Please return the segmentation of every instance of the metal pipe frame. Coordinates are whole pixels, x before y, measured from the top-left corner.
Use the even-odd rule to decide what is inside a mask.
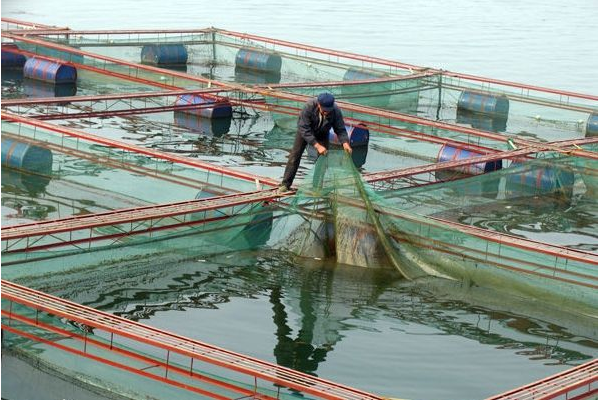
[[[2,111],[1,116],[2,120],[14,122],[45,129],[54,132],[100,144],[111,147],[149,156],[155,158],[185,165],[192,166],[204,170],[218,173],[225,176],[228,176],[273,187],[278,186],[279,183],[273,179],[245,173],[227,168],[223,167],[219,167],[209,163],[194,159],[163,152],[114,140],[103,138],[99,136],[69,128],[55,125],[9,113]]]
[[[123,318],[18,285],[2,279],[2,298],[22,305],[35,310],[52,314],[116,336],[130,339],[140,344],[144,344],[165,351],[203,362],[248,376],[328,400],[384,400],[384,398],[356,389],[253,358],[162,330],[154,328]],[[3,309],[4,318],[9,320],[12,314]],[[3,329],[11,326],[7,323],[2,325]],[[168,359],[162,364],[169,364]]]
[[[277,384],[327,399],[383,399],[376,396],[310,376],[304,376],[300,373],[243,356],[243,363],[258,364],[259,368],[245,366],[234,366],[229,357],[240,357],[240,355],[212,347],[207,352],[197,353],[198,345],[207,346],[207,345],[123,319],[115,316],[69,302],[2,280],[2,297],[12,302],[16,302],[39,311],[43,311],[69,319],[100,330],[105,330],[113,335],[119,335],[170,351],[178,352],[191,358],[192,362],[195,358]],[[573,399],[578,399],[590,394],[597,393],[597,359],[586,364],[488,399],[515,399],[524,400],[529,399],[548,400],[577,391]],[[199,33],[214,32],[243,40],[246,39],[313,52],[341,58],[346,58],[372,64],[387,65],[392,68],[425,71],[422,67],[372,57],[368,57],[346,52],[339,52],[322,48],[218,29],[211,28],[207,30],[190,30],[190,33]],[[440,70],[429,70],[425,73],[437,73],[450,77],[484,83],[490,85],[499,85],[521,89],[528,96],[530,91],[559,95],[560,101],[565,97],[567,104],[571,97],[581,99],[597,101],[597,96],[586,95],[570,92],[492,79]],[[32,326],[40,327],[57,334],[66,335],[81,342],[82,336],[36,321],[26,317],[14,314],[10,312],[2,311],[3,316],[9,320],[9,324],[3,324],[2,328],[17,334],[52,345],[58,344],[17,329],[9,325],[11,318]],[[109,34],[118,32],[133,33],[147,33],[151,31],[72,31],[62,28],[57,28],[10,19],[2,18],[3,23],[27,26],[34,28],[12,32],[18,34],[13,40],[23,40],[20,35],[29,34],[40,35],[77,34],[77,32],[91,32]],[[583,262],[593,262],[594,255],[569,249],[547,250],[548,248],[557,247],[537,242],[533,247],[547,254],[559,254],[563,257],[578,259]],[[410,172],[406,171],[385,172],[371,175],[372,182],[401,177],[410,174],[430,172],[429,168],[436,168],[433,166],[423,166]],[[479,235],[487,240],[493,239],[492,234],[496,237],[500,235],[479,228],[467,227],[461,224],[436,219],[438,223],[453,225],[461,231],[467,230],[470,234]],[[159,362],[160,366],[165,369],[165,377],[156,377],[163,382],[184,388],[182,384],[167,378],[168,371],[181,374],[184,370],[168,363],[168,355],[166,362]],[[261,93],[275,97],[282,94],[271,91],[267,94],[260,90],[249,90],[238,85],[227,85],[224,90],[239,90],[249,93]],[[136,373],[124,365],[120,366],[109,360],[102,360],[98,357],[89,355],[94,360]],[[83,337],[84,343],[106,348],[106,344],[86,336]],[[151,360],[123,349],[117,351],[141,361]],[[476,163],[491,157],[498,157],[498,154],[481,156],[468,161]],[[516,242],[509,241],[509,245],[523,246],[524,240],[517,238]],[[67,351],[86,356],[85,351],[69,349],[61,345]],[[217,398],[211,391],[201,392],[190,388],[191,391]],[[214,354],[223,353],[228,361],[212,358]],[[533,152],[540,151],[542,144],[532,143]],[[164,70],[151,67],[145,70],[164,74]],[[182,31],[163,30],[152,33],[182,33]],[[249,393],[246,389],[231,389],[245,395]],[[564,148],[554,144],[550,150],[564,150]],[[202,83],[220,85],[216,81],[204,80]],[[2,113],[2,119],[14,118],[8,114]],[[501,235],[500,242],[506,244],[506,235]],[[186,350],[188,343],[192,343],[192,351]],[[190,77],[185,74],[179,78],[190,80]],[[5,229],[2,229],[2,241],[5,239]],[[521,143],[521,145],[531,145],[528,140]],[[265,201],[272,201],[279,196],[274,196]],[[260,399],[272,399],[261,394]],[[156,82],[152,82],[152,86],[161,86]],[[179,89],[167,85],[166,89]],[[199,378],[193,370],[191,376]],[[291,99],[286,94],[281,99]],[[588,388],[582,395],[581,388]],[[245,196],[237,194],[230,197]],[[594,263],[598,263],[596,254]],[[45,31],[38,30],[41,26]],[[383,213],[390,211],[378,210]],[[97,70],[93,72],[106,73]],[[449,129],[447,126],[440,129]],[[529,245],[522,248],[531,248]],[[110,350],[114,348],[111,343]],[[133,221],[128,219],[128,224]],[[220,382],[214,382],[219,386]],[[207,200],[212,201],[220,198]],[[465,129],[460,131],[466,133]],[[266,192],[255,192],[261,194]]]
[[[567,370],[537,381],[489,398],[485,400],[549,400],[562,398],[572,400],[581,400],[590,396],[598,393],[598,358]]]
[[[240,192],[235,188],[223,187],[211,183],[186,176],[180,176],[173,173],[162,172],[156,168],[151,168],[128,162],[125,161],[121,158],[117,160],[107,156],[100,156],[96,153],[91,153],[76,149],[69,148],[53,143],[36,140],[6,132],[2,132],[2,136],[8,138],[30,144],[36,146],[45,148],[81,159],[87,160],[91,162],[131,172],[138,175],[143,175],[183,186],[189,187],[218,195],[224,195],[233,192]]]
[[[365,125],[375,131],[396,136],[405,137],[433,143],[450,145],[481,153],[494,153],[500,151],[495,149],[465,142],[389,125],[350,117],[344,118],[354,125]],[[31,116],[32,119],[43,120],[48,120],[105,116],[119,116],[203,108],[215,106],[212,103],[208,105],[192,105],[176,106],[172,105],[151,107],[129,108],[122,110],[109,110],[107,105],[102,111],[81,112]],[[301,108],[267,103],[260,99],[256,100],[243,100],[230,97],[221,97],[214,95],[216,101],[227,102],[236,105],[272,112],[296,116]],[[537,145],[544,149],[548,144],[523,139],[513,136],[495,134],[488,132],[464,128],[461,133],[476,133],[478,137],[505,142],[509,137],[516,143],[529,147]],[[65,98],[48,98],[50,99],[14,100],[5,102],[2,107],[31,106],[46,104],[65,103]],[[134,93],[123,96],[126,100],[156,98],[168,98],[177,95],[189,93],[184,90],[179,90],[174,92]],[[94,103],[120,99],[119,95],[103,95],[101,96],[77,96],[68,98],[67,102],[71,103],[86,102]],[[583,157],[597,159],[597,153],[575,149],[571,154]],[[190,91],[191,94],[202,93],[210,95],[226,91],[225,89],[207,89],[205,90]],[[301,99],[295,98],[291,100],[303,103],[309,97],[304,95]],[[385,115],[385,119],[393,119],[395,112],[390,112]],[[437,128],[446,129],[448,124],[437,124]],[[370,106],[365,114],[372,115]],[[344,101],[339,104],[346,104]]]
[[[259,88],[252,88],[237,84],[225,83],[183,73],[124,61],[114,58],[102,56],[41,40],[7,34],[10,38],[44,46],[71,53],[100,59],[121,65],[171,76],[173,79],[180,78],[192,81],[197,81],[209,85],[214,85],[249,94],[257,94],[278,99],[294,101],[302,104],[311,97]],[[382,110],[375,108],[339,101],[339,105],[343,110],[360,113],[392,120],[456,132],[503,142],[510,138],[515,143],[522,146],[531,145],[534,141],[523,139],[517,136],[501,135],[490,132],[430,120],[396,112]],[[175,89],[179,88],[157,83],[157,86]],[[577,155],[587,156],[582,153]]]

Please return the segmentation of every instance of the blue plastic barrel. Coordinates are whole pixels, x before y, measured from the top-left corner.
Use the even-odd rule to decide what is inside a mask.
[[[29,58],[26,62],[23,69],[24,77],[43,81],[51,83],[75,83],[77,79],[77,71],[75,67],[54,61],[36,58]]]
[[[592,113],[588,118],[586,125],[586,131],[585,133],[586,137],[598,136],[598,113],[596,112],[597,113]]]
[[[509,99],[505,96],[498,96],[468,91],[463,91],[460,95],[457,107],[460,109],[487,114],[504,115],[508,115],[509,107]]]
[[[369,130],[363,125],[354,126],[350,126],[346,125],[346,131],[347,131],[351,147],[368,146],[369,140]],[[329,139],[330,143],[336,144],[340,144],[337,134],[334,131],[332,127],[329,132]]]
[[[175,103],[176,106],[199,105],[202,107],[179,110],[180,112],[198,115],[207,118],[230,118],[232,115],[232,105],[228,102],[220,102],[218,103],[211,99],[207,99],[199,95],[187,94],[178,96]]]
[[[508,197],[517,197],[522,195],[539,194],[546,194],[556,192],[560,190],[566,193],[572,193],[572,187],[575,180],[573,172],[556,167],[546,167],[541,166],[530,169],[526,169],[521,172],[516,172],[506,177],[506,189]],[[524,164],[517,162],[512,162],[511,167],[517,168]]]
[[[276,72],[281,73],[282,57],[275,53],[267,52],[252,49],[240,48],[236,56],[235,64],[237,68],[242,68],[260,71]]]
[[[468,159],[483,155],[483,153],[476,152],[454,147],[444,143],[438,154],[438,162],[455,161]],[[494,161],[491,161],[457,167],[452,170],[458,171],[464,174],[473,175],[477,175],[497,170],[502,169],[502,160],[498,160]]]
[[[159,45],[144,45],[141,52],[141,62],[143,63],[157,65],[180,65],[187,64],[188,54],[186,47],[182,44],[163,44]]]
[[[353,150],[351,156],[353,162],[357,169],[361,167],[365,164],[368,153],[369,146],[362,146],[360,147],[353,148]]]
[[[19,47],[15,44],[10,43],[8,44],[3,44],[1,47],[1,65],[2,69],[7,68],[22,68],[26,61],[26,57],[23,55],[18,53]]]
[[[215,136],[217,137],[227,133],[231,126],[231,117],[213,118],[206,118],[193,114],[175,111],[174,114],[174,123],[178,126],[186,128],[191,131],[200,133],[209,136]]]
[[[52,170],[52,152],[48,149],[36,146],[23,142],[7,138],[1,138],[1,158],[3,166],[35,172],[49,174]]]

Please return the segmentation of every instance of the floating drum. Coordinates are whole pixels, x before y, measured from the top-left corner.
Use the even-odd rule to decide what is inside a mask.
[[[484,155],[481,153],[470,151],[444,144],[438,154],[438,162],[454,161],[468,159]],[[452,169],[468,175],[477,175],[502,169],[502,160],[496,160],[457,167]]]
[[[26,62],[23,69],[24,77],[56,84],[67,83],[75,83],[77,79],[77,71],[75,67],[57,62],[49,60],[34,58],[29,58]]]
[[[187,64],[188,54],[186,47],[182,44],[164,44],[160,45],[144,45],[141,52],[141,62],[145,64],[160,65],[183,65]]]
[[[181,106],[198,105],[198,107],[181,110],[177,110],[181,112],[198,115],[205,118],[231,118],[232,114],[232,106],[228,101],[218,102],[211,99],[207,99],[199,95],[186,94],[178,96],[175,103],[176,106]]]
[[[192,131],[201,133],[208,136],[213,136],[217,137],[227,133],[231,126],[231,117],[217,118],[206,118],[193,114],[175,111],[174,114],[174,122],[177,126],[184,127]]]
[[[253,49],[246,49],[242,48],[237,53],[235,62],[236,68],[242,68],[260,71],[281,73],[282,57],[275,53],[258,51]]]
[[[53,158],[52,153],[49,149],[44,148],[7,138],[1,138],[1,160],[3,166],[34,172],[41,173],[50,174],[52,170],[52,162]]]
[[[1,65],[2,69],[9,68],[22,68],[26,62],[27,58],[23,55],[18,53],[19,47],[15,44],[9,43],[11,44],[3,44],[1,47]]]
[[[509,102],[507,96],[497,96],[468,91],[463,91],[460,95],[458,102],[457,108],[479,113],[495,115],[508,115],[509,107]]]
[[[511,174],[506,177],[506,190],[508,197],[518,197],[523,195],[540,194],[548,194],[560,191],[566,194],[571,194],[574,181],[574,173],[557,167],[537,167],[536,167]],[[513,162],[510,168],[524,166],[524,164],[517,162]]]
[[[598,135],[598,113],[596,112],[591,114],[590,115],[586,124],[586,129],[585,136],[588,137],[597,137]]]
[[[365,164],[368,152],[368,146],[361,146],[353,149],[351,156],[353,162],[356,168],[360,168],[361,167]]]
[[[345,126],[349,138],[351,147],[368,146],[369,138],[369,130],[363,125],[359,125],[355,126]],[[330,143],[336,144],[340,144],[339,139],[337,135],[331,127],[329,134],[329,139]]]

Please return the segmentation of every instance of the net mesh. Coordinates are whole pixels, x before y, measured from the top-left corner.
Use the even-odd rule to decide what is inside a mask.
[[[280,231],[288,230],[293,233],[277,244],[279,248],[288,250],[302,257],[336,257],[337,262],[368,267],[395,268],[404,278],[415,279],[429,275],[463,281],[467,284],[493,287],[521,297],[535,298],[559,307],[591,315],[595,314],[597,295],[596,289],[597,273],[596,265],[548,251],[529,241],[525,247],[495,236],[491,230],[469,229],[455,223],[448,216],[461,210],[466,216],[483,206],[504,208],[516,198],[522,199],[522,209],[511,210],[519,217],[531,212],[532,199],[543,197],[538,214],[529,214],[533,220],[549,212],[542,207],[549,197],[593,213],[598,201],[593,194],[598,189],[591,178],[598,174],[593,161],[556,154],[489,174],[417,188],[386,192],[377,192],[364,182],[349,158],[341,151],[330,151],[326,157],[320,156],[312,170],[299,185],[299,190],[290,205],[295,211],[292,218],[285,218],[275,224]],[[556,181],[540,187],[523,187],[523,174],[542,176],[550,169]],[[516,180],[520,190],[509,184]],[[492,183],[495,190],[484,189]],[[588,235],[594,237],[593,226]],[[494,223],[486,227],[494,229]]]

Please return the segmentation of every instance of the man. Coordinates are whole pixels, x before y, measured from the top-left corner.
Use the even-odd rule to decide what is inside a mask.
[[[326,156],[329,145],[329,131],[332,127],[344,149],[347,153],[351,154],[352,150],[349,143],[349,140],[342,114],[340,110],[335,103],[335,97],[330,93],[325,92],[318,95],[316,99],[312,99],[307,102],[299,116],[297,133],[293,147],[289,156],[288,161],[281,184],[278,192],[283,193],[289,191],[300,164],[301,157],[307,145],[314,146],[319,156]]]

